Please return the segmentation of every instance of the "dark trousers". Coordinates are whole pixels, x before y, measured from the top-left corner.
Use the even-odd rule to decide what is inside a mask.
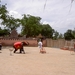
[[[23,45],[20,49],[20,53],[22,53],[22,51],[25,55],[25,52],[23,48]],[[17,49],[13,46],[15,50],[14,49],[14,54],[17,50],[19,49]]]
[[[25,52],[23,46],[21,49],[20,47],[20,53],[22,53],[22,51],[25,55]]]

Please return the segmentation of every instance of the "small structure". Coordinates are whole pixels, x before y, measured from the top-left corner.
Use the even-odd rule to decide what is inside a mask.
[[[38,38],[42,38],[44,37],[40,34],[36,37]]]
[[[12,39],[16,38],[17,39],[18,38],[18,34],[16,30],[17,29],[13,29],[10,34],[10,38],[14,38]]]

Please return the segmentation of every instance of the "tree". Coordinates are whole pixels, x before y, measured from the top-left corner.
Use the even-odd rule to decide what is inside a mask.
[[[64,37],[67,41],[68,40],[74,39],[73,32],[73,31],[69,29],[70,30],[68,30],[64,33]]]
[[[1,5],[1,0],[0,3],[0,19],[5,22],[6,22],[6,18],[8,13],[6,6],[6,3],[5,5]]]
[[[20,25],[20,19],[16,19],[13,17],[8,15],[6,19],[6,22],[3,21],[2,24],[6,26],[5,27],[9,29],[11,32],[13,29],[17,29]]]
[[[44,24],[43,23],[42,28],[41,34],[47,38],[52,38],[53,32],[53,30],[49,24]]]
[[[20,26],[20,20],[19,19],[15,19],[14,17],[8,15],[8,13],[6,5],[7,4],[3,5],[0,4],[0,19],[2,20],[1,24],[5,26],[5,28],[8,28],[11,32],[11,30],[16,29]],[[0,1],[0,3],[1,3],[1,2]]]
[[[63,34],[60,33],[58,37],[59,39],[63,39],[64,38]]]
[[[0,36],[5,36],[10,34],[9,30],[7,29],[1,29],[0,27]]]
[[[59,36],[59,32],[55,31],[54,30],[53,39],[56,40],[57,40]]]
[[[73,31],[73,36],[75,40],[75,27]]]
[[[25,15],[24,13],[22,20],[21,18],[22,29],[22,33],[23,35],[27,35],[28,37],[30,36],[32,36],[30,37],[35,36],[39,34],[41,29],[40,28],[41,24],[40,26],[40,21],[41,19],[42,18],[29,15]]]

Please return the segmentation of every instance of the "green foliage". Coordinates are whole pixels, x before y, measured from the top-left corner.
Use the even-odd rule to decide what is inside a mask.
[[[52,28],[49,24],[42,24],[40,23],[41,19],[42,18],[30,15],[26,15],[24,14],[22,18],[23,19],[14,19],[16,18],[12,17],[12,15],[10,16],[8,15],[8,11],[7,10],[6,5],[1,5],[1,1],[0,3],[0,20],[2,21],[1,24],[5,26],[7,29],[2,30],[0,27],[0,36],[8,35],[9,34],[9,30],[12,31],[10,30],[17,29],[21,24],[22,28],[21,35],[24,36],[22,35],[27,35],[29,37],[35,37],[40,34],[41,34],[47,38],[52,38],[56,40],[56,39],[65,38],[67,40],[75,39],[75,29],[74,31],[70,30],[67,30],[65,34],[64,32],[64,38],[63,35],[58,33],[58,32],[53,29]],[[75,0],[71,0],[72,2]]]
[[[10,33],[8,29],[1,29],[0,27],[0,36],[3,36],[11,34]]]
[[[53,39],[56,40],[57,40],[59,36],[59,32],[55,31],[54,30]]]
[[[22,29],[22,33],[23,35],[27,35],[29,37],[30,35],[30,37],[38,35],[40,33],[41,29],[40,26],[41,28],[40,21],[41,19],[42,18],[29,15],[25,15],[24,13],[22,20],[21,18]]]
[[[64,35],[60,33],[58,37],[58,39],[64,39]]]
[[[29,37],[34,37],[40,34],[41,34],[47,38],[52,38],[53,33],[54,31],[50,26],[49,24],[41,24],[40,21],[41,19],[42,18],[29,15],[25,15],[24,13],[22,20],[21,18],[22,29],[22,33],[20,34],[27,35]]]
[[[11,30],[10,31],[14,29],[17,29],[20,25],[20,20],[18,19],[13,18],[12,16],[8,16],[6,22],[3,21],[2,24],[7,26],[5,27]]]
[[[6,22],[7,13],[9,12],[7,11],[6,5],[2,5],[0,4],[0,18],[2,21]],[[0,2],[1,3],[1,2]]]
[[[20,20],[19,19],[15,19],[14,17],[8,15],[8,12],[6,7],[6,5],[2,5],[0,4],[0,18],[2,20],[2,23],[1,24],[4,25],[6,28],[10,29],[10,31],[14,29],[17,29],[20,26]],[[1,3],[1,2],[0,2]]]
[[[43,23],[42,28],[41,34],[47,38],[52,38],[53,32],[54,31],[49,24],[44,24]]]
[[[74,35],[72,30],[67,30],[65,34],[64,32],[64,38],[67,40],[75,39]]]
[[[73,31],[73,36],[75,40],[75,27]]]

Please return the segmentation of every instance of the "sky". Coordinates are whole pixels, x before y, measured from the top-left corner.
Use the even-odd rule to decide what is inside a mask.
[[[41,17],[41,23],[45,24],[49,24],[54,30],[59,32],[60,33],[64,34],[68,29],[74,30],[75,26],[75,0],[71,3],[71,0],[1,0],[1,3],[4,4],[6,3],[7,5],[6,4],[7,10],[8,10],[10,15],[13,15],[13,17],[18,18],[22,18],[22,15],[24,14],[28,15],[27,14],[33,15],[31,16],[36,16]],[[19,33],[21,28],[19,26],[18,31]]]

